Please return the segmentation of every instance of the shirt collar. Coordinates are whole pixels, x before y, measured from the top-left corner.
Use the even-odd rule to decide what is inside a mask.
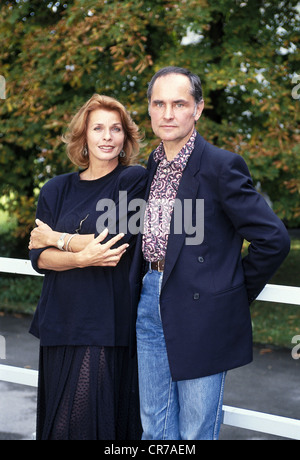
[[[173,160],[169,162],[167,159],[164,148],[163,142],[161,142],[154,152],[153,157],[156,162],[162,161],[166,164],[169,164],[175,168],[183,171],[194,148],[195,141],[197,134],[196,128],[187,142]]]

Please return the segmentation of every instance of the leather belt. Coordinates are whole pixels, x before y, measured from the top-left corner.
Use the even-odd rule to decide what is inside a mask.
[[[165,259],[160,260],[155,262],[151,262],[150,265],[151,269],[154,270],[158,271],[159,272],[163,272],[164,270],[165,263]]]

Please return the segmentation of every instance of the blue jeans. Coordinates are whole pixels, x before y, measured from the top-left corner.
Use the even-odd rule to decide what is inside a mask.
[[[149,270],[144,278],[141,297],[138,309],[137,330],[137,336],[141,414],[143,430],[143,439],[148,440],[211,440],[218,439],[222,418],[222,408],[225,379],[226,372],[220,374],[192,380],[173,382],[170,372],[160,313],[160,293],[163,274],[156,271]]]

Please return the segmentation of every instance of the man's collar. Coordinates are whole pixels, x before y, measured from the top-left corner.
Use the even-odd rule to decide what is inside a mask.
[[[167,159],[164,148],[163,142],[160,143],[153,153],[153,157],[156,162],[162,161],[162,160],[166,163],[172,163],[175,169],[179,169],[184,170],[188,160],[194,148],[195,141],[197,134],[195,127],[193,132],[186,144],[182,148],[179,152],[174,159],[169,162]]]

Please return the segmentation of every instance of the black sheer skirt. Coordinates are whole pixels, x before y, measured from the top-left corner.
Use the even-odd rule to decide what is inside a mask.
[[[37,440],[140,440],[142,433],[139,410],[139,402],[136,359],[130,359],[128,347],[58,346],[60,347],[40,347],[40,362],[37,419]]]

